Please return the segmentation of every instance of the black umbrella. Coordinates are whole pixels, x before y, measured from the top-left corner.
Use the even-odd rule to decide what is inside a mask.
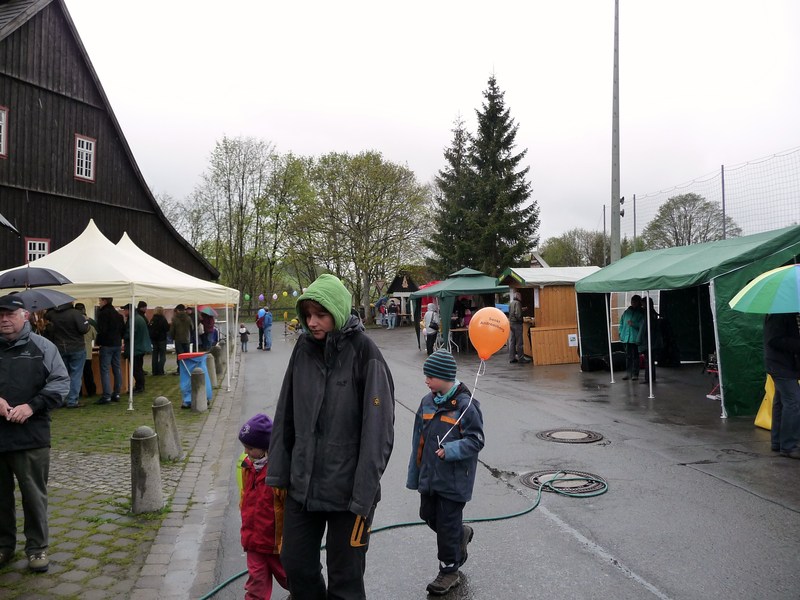
[[[13,292],[13,294],[21,299],[28,311],[38,311],[56,307],[74,301],[75,298],[62,292],[48,289],[27,289],[19,292]]]
[[[69,284],[73,282],[57,271],[48,268],[27,266],[13,269],[0,274],[0,289],[5,288],[26,288]]]

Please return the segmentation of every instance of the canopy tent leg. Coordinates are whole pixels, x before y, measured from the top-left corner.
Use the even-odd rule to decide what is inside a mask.
[[[134,329],[135,314],[134,312],[136,303],[135,294],[131,297],[129,316],[129,323],[130,327],[129,332],[128,346],[127,346],[129,365],[129,375],[128,390],[129,400],[128,411],[133,411],[133,397],[134,393],[133,390],[134,384],[133,367]]]
[[[647,363],[646,367],[648,372],[649,394],[648,399],[654,399],[653,388],[653,371],[652,367],[654,359],[652,352],[652,343],[651,334],[652,330],[651,325],[651,318],[650,303],[651,301],[650,290],[646,291],[647,297],[646,305],[647,327],[647,344],[648,350]]]
[[[610,383],[615,383],[613,362],[612,343],[611,339],[612,337],[612,331],[610,317],[610,307],[611,295],[606,293],[606,303],[605,301],[606,316],[607,334],[609,354],[610,379]]]
[[[720,350],[720,343],[718,329],[716,303],[715,279],[711,279],[709,283],[710,305],[712,316],[712,321],[716,347],[717,351],[717,365],[719,385],[719,396],[721,408],[721,419],[727,419],[728,417],[724,399],[723,369],[722,358]]]

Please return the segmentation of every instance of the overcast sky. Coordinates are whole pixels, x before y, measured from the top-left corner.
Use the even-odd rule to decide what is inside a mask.
[[[67,6],[146,181],[155,192],[183,199],[199,182],[215,143],[224,136],[253,136],[273,143],[278,151],[307,155],[374,150],[414,171],[421,183],[428,183],[444,165],[443,150],[451,144],[454,119],[461,116],[472,133],[490,74],[494,74],[518,127],[517,150],[524,151],[534,197],[541,209],[541,240],[575,227],[603,230],[602,208],[611,197],[611,125],[614,0],[438,1],[306,1],[66,0]],[[793,0],[620,0],[621,193],[642,195],[674,186],[720,169],[800,146],[800,2]]]

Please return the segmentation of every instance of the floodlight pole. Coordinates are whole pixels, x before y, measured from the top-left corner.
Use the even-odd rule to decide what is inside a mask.
[[[619,0],[615,0],[614,39],[612,120],[612,147],[611,224],[610,247],[610,262],[613,263],[621,258],[620,239],[620,181],[619,146],[619,64],[618,24]]]

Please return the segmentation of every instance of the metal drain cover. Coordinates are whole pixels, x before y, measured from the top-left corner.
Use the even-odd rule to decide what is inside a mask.
[[[593,431],[577,429],[555,429],[540,432],[536,434],[537,438],[548,441],[567,443],[590,443],[599,441],[603,439],[603,435]]]
[[[596,475],[589,473],[572,470],[563,469],[561,470],[550,470],[530,472],[520,476],[520,480],[523,485],[538,490],[541,486],[544,491],[556,493],[559,489],[572,495],[590,494],[601,490],[608,486],[604,480]],[[541,485],[562,477],[570,479],[569,481],[558,481],[552,484],[553,488]]]

